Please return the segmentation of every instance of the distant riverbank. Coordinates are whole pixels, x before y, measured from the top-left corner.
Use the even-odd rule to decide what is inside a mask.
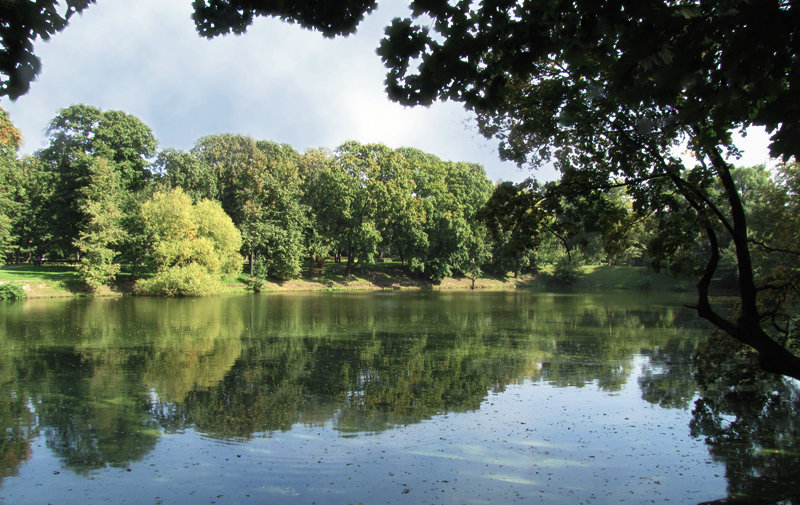
[[[507,290],[523,288],[544,290],[549,289],[645,289],[673,291],[687,290],[691,284],[685,280],[679,280],[667,274],[654,272],[644,267],[593,265],[581,267],[579,277],[570,285],[557,282],[545,267],[540,273],[505,277],[488,276],[475,278],[446,278],[437,284],[407,275],[398,263],[378,263],[356,269],[349,279],[344,277],[342,264],[331,263],[309,275],[306,271],[298,278],[281,282],[265,280],[261,288],[263,292],[303,291],[376,290],[400,290],[404,289],[431,290]],[[14,282],[22,286],[29,298],[46,298],[84,296],[74,267],[66,265],[45,265],[22,264],[0,266],[0,283]],[[104,289],[95,296],[124,296],[132,294],[133,281],[130,276],[122,275],[117,283],[112,287]],[[224,278],[221,294],[246,292],[248,275]]]

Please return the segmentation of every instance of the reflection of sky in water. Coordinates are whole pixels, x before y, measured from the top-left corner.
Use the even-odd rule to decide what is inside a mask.
[[[105,468],[80,476],[62,468],[39,437],[33,443],[33,458],[22,466],[17,477],[7,478],[0,489],[1,503],[201,503],[491,503],[695,503],[725,496],[724,466],[711,462],[704,442],[688,437],[689,410],[664,409],[643,401],[635,376],[645,359],[636,359],[634,375],[621,390],[609,394],[594,387],[567,388],[529,381],[507,387],[504,392],[490,394],[477,411],[439,415],[423,422],[364,436],[344,436],[330,424],[316,427],[297,425],[290,430],[238,443],[208,438],[191,430],[162,436],[152,451],[126,468]]]

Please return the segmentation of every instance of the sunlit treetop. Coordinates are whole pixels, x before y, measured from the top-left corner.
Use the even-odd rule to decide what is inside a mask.
[[[8,114],[4,109],[0,108],[0,156],[5,157],[14,157],[22,144],[22,135],[18,128],[12,123]]]

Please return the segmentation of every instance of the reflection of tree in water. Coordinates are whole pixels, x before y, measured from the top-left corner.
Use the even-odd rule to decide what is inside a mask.
[[[468,338],[443,335],[429,336],[425,335],[409,336],[380,333],[347,338],[279,337],[258,340],[248,347],[223,381],[210,388],[198,388],[162,422],[175,428],[192,425],[207,433],[221,437],[248,437],[255,433],[286,430],[296,423],[317,424],[333,422],[335,428],[342,431],[381,431],[397,425],[418,422],[441,412],[477,409],[491,389],[514,381],[530,372],[529,353],[502,346],[487,346],[480,335]]]
[[[163,300],[147,299],[133,306],[137,314],[136,319],[146,330],[144,365],[141,379],[146,386],[153,389],[161,400],[180,402],[196,387],[209,387],[222,381],[242,351],[241,337],[245,327],[245,318],[240,305],[233,299],[200,298],[191,300]]]
[[[687,409],[696,395],[697,387],[692,377],[692,355],[699,340],[685,336],[681,338],[677,337],[670,338],[662,345],[643,350],[642,354],[647,355],[649,359],[643,370],[638,382],[642,392],[642,399],[665,408],[676,408]]]
[[[291,428],[294,424],[330,425],[343,432],[378,432],[399,425],[418,422],[439,413],[478,409],[489,393],[528,378],[561,386],[580,386],[591,383],[612,392],[626,383],[635,365],[634,354],[647,357],[639,383],[644,400],[665,407],[687,408],[695,393],[690,358],[699,332],[684,333],[688,311],[649,310],[602,303],[592,299],[533,299],[507,294],[474,297],[424,295],[404,297],[249,297],[200,300],[129,300],[112,303],[77,301],[39,311],[35,302],[21,314],[7,313],[0,323],[0,340],[6,356],[0,363],[0,477],[13,475],[30,454],[31,439],[42,433],[49,447],[73,469],[82,472],[107,465],[124,466],[143,457],[155,446],[161,431],[192,427],[216,437],[247,437]],[[797,437],[798,391],[782,383],[762,390],[722,387],[707,388],[695,404],[692,434],[705,437],[713,457],[726,463],[731,499],[798,502],[795,486],[800,460]]]
[[[728,496],[706,504],[800,504],[800,490],[797,485],[800,480],[800,389],[797,382],[780,380],[760,371],[746,358],[735,354],[742,347],[726,336],[715,334],[698,347],[696,338],[672,338],[643,352],[649,359],[639,379],[643,399],[666,408],[688,408],[697,393],[698,385],[692,377],[693,368],[700,383],[699,397],[694,402],[690,429],[692,437],[704,437],[712,458],[725,464],[728,484]],[[698,368],[693,367],[697,352],[701,356]]]
[[[17,360],[25,369],[17,372],[25,376],[29,391],[19,398],[24,402],[30,401],[48,446],[74,470],[82,472],[108,465],[125,466],[149,453],[160,436],[160,427],[152,414],[152,394],[180,401],[195,386],[208,386],[222,379],[241,351],[241,334],[243,326],[240,316],[228,317],[229,304],[208,299],[189,304],[171,300],[137,300],[135,304],[109,301],[79,301],[61,305],[59,311],[50,306],[45,318],[37,314],[35,304],[24,315],[38,321],[33,333],[23,320],[12,318],[6,322],[6,337],[36,342]],[[6,433],[13,433],[20,425],[10,420]],[[19,342],[14,348],[25,349]]]
[[[800,388],[794,383],[779,381],[765,381],[750,384],[745,391],[738,391],[734,388],[722,387],[704,391],[702,397],[695,404],[691,429],[693,437],[704,437],[713,458],[725,464],[729,497],[714,503],[741,503],[770,504],[785,503],[800,504],[800,424],[797,417],[800,412]]]
[[[145,391],[137,391],[127,379],[122,379],[112,370],[121,365],[117,361],[109,363],[72,349],[43,351],[37,358],[41,368],[35,388],[41,392],[33,397],[33,405],[48,446],[75,471],[82,472],[108,465],[122,467],[142,458],[154,447],[159,435],[158,429],[148,412],[149,398]]]
[[[35,417],[27,405],[27,397],[19,384],[14,365],[15,357],[5,353],[4,359],[0,363],[0,409],[0,485],[3,478],[16,475],[21,464],[30,458],[31,452],[31,441],[38,433]]]
[[[585,303],[570,311],[547,300],[540,307],[528,303],[524,318],[519,317],[520,307],[488,311],[479,298],[453,297],[453,303],[424,304],[413,298],[406,304],[388,304],[380,297],[352,297],[360,303],[331,303],[323,297],[275,297],[252,308],[250,337],[245,339],[243,353],[222,381],[209,388],[197,387],[187,395],[185,403],[159,408],[160,422],[171,430],[192,426],[217,437],[248,437],[254,434],[290,429],[295,423],[322,424],[330,422],[340,431],[381,431],[397,425],[419,422],[441,412],[459,412],[478,408],[489,392],[526,378],[539,378],[558,385],[583,385],[594,381],[605,390],[617,390],[628,380],[633,364],[632,355],[682,331],[671,327],[679,317],[625,309],[611,310],[603,303]]]
[[[507,385],[531,378],[559,385],[582,385],[593,382],[607,390],[618,390],[628,379],[634,364],[632,356],[645,350],[656,358],[668,337],[677,337],[676,317],[608,303],[604,298],[578,297],[549,298],[510,293],[472,295],[422,294],[407,296],[373,294],[346,296],[276,296],[181,300],[136,299],[113,302],[77,302],[4,322],[17,348],[24,349],[26,369],[14,373],[27,377],[28,393],[50,447],[78,472],[106,465],[126,465],[147,453],[157,441],[160,431],[193,428],[216,437],[247,437],[291,428],[294,424],[330,425],[343,432],[376,432],[426,419],[438,413],[477,410],[490,391],[502,391]],[[34,335],[23,319],[37,320]]]
[[[683,345],[688,349],[687,361],[696,343],[696,332],[687,332],[687,311],[677,311],[667,308],[663,310],[644,310],[637,308],[611,308],[601,305],[584,305],[579,312],[554,312],[558,319],[550,322],[553,333],[555,347],[550,358],[543,363],[542,378],[555,385],[581,387],[592,382],[605,391],[619,391],[627,382],[633,370],[632,354],[649,355],[657,361],[664,350],[664,339]],[[684,368],[689,388],[693,387],[689,368]],[[657,386],[652,392],[662,394]]]

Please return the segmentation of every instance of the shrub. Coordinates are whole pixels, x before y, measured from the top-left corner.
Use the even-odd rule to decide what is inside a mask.
[[[553,273],[553,280],[561,284],[570,285],[576,282],[580,276],[580,267],[578,266],[576,261],[572,261],[566,256],[559,257],[554,266]]]
[[[245,281],[247,288],[255,293],[259,293],[263,290],[265,282],[263,278],[255,276],[251,276]]]
[[[179,187],[168,193],[157,193],[141,207],[141,217],[145,234],[151,242],[148,267],[156,272],[153,277],[139,281],[135,289],[136,294],[159,296],[201,296],[213,293],[221,288],[220,279],[222,275],[237,273],[241,268],[242,257],[238,254],[242,242],[240,233],[218,203],[204,200],[193,206],[191,199]]]
[[[152,278],[139,280],[134,288],[135,294],[153,296],[205,296],[216,292],[220,289],[218,277],[210,273],[201,266],[195,263],[184,266],[175,266],[158,271]]]
[[[83,254],[78,265],[77,270],[78,275],[82,280],[88,291],[93,293],[98,291],[104,286],[109,285],[120,271],[120,265],[112,262],[117,253],[111,249],[93,244],[84,243],[80,246],[83,250]]]
[[[5,300],[13,301],[20,300],[24,300],[27,298],[27,294],[23,287],[19,283],[8,282],[0,285],[0,299]]]

